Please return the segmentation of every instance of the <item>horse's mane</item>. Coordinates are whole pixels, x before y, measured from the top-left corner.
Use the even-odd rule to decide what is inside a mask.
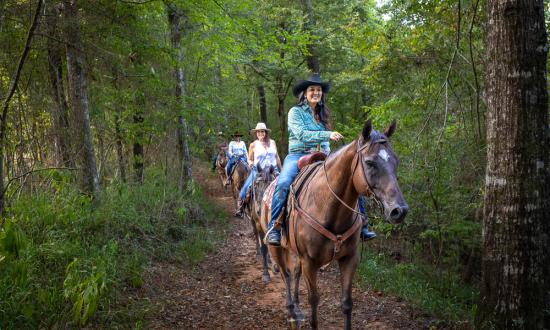
[[[343,145],[339,147],[334,151],[331,151],[330,153],[325,161],[338,157],[341,152],[352,144],[359,140],[362,136],[359,136],[353,140],[349,143]],[[380,138],[384,136],[384,134],[382,134],[378,131],[374,130],[372,130],[370,134],[369,139],[371,141],[376,141],[380,139]]]

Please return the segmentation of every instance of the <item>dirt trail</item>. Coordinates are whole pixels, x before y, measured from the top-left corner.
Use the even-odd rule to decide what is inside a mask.
[[[195,178],[203,187],[210,200],[225,209],[230,226],[227,232],[222,234],[226,238],[207,259],[194,269],[187,269],[181,265],[169,264],[158,264],[151,270],[150,277],[144,289],[146,297],[154,305],[159,307],[159,311],[149,321],[152,328],[175,329],[287,329],[284,286],[279,274],[272,274],[270,283],[264,284],[261,279],[261,263],[255,256],[255,248],[251,233],[250,224],[246,221],[232,216],[233,202],[230,192],[224,193],[217,178],[198,164],[194,168]],[[353,290],[354,307],[353,312],[353,328],[358,329],[425,329],[429,327],[430,317],[411,308],[404,302],[396,298],[385,296],[380,293],[367,292],[355,286]],[[343,319],[340,310],[340,287],[337,268],[334,263],[319,275],[319,286],[321,294],[321,302],[319,308],[319,329],[342,329]],[[301,307],[306,316],[306,329],[309,310],[307,299],[307,292],[302,280]]]

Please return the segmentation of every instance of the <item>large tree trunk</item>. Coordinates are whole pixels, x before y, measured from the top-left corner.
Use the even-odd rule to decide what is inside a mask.
[[[267,122],[267,109],[265,92],[265,88],[263,84],[259,84],[258,83],[257,88],[259,99],[260,119],[261,122],[263,122],[269,127],[268,123]]]
[[[71,158],[69,136],[69,125],[68,110],[63,83],[62,58],[63,54],[62,47],[58,40],[60,35],[57,27],[58,19],[58,12],[55,6],[55,1],[47,7],[46,22],[47,33],[49,37],[47,41],[48,65],[52,96],[55,106],[51,111],[54,136],[54,149],[56,160],[56,166],[61,166],[72,167],[73,163]]]
[[[66,42],[66,48],[69,98],[72,108],[74,123],[72,132],[75,149],[77,153],[77,161],[82,173],[81,178],[81,185],[83,190],[87,193],[97,197],[99,196],[99,182],[96,164],[88,104],[87,78],[85,72],[85,65],[81,47],[78,11],[76,0],[64,0],[64,24],[63,29]]]
[[[542,0],[505,2],[498,0],[488,0],[488,22],[487,47],[488,63],[486,79],[487,91],[487,166],[486,171],[483,239],[484,251],[482,266],[482,299],[477,320],[479,328],[512,329],[541,329],[550,327],[544,320],[548,310],[550,276],[549,272],[550,171],[550,134],[548,124],[548,102],[546,78],[547,40]]]
[[[182,65],[184,59],[184,55],[180,45],[183,27],[184,23],[186,19],[186,15],[176,6],[167,4],[166,6],[170,30],[170,37],[172,48],[176,55],[174,73],[176,83],[175,88],[175,96],[179,119],[179,132],[178,132],[181,162],[180,189],[183,190],[186,184],[192,177],[191,158],[188,143],[188,131],[187,122],[185,116],[185,77]]]

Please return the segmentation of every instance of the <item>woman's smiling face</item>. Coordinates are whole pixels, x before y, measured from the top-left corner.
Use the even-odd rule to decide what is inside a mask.
[[[321,99],[323,93],[322,91],[322,87],[319,85],[310,85],[312,86],[308,86],[305,93],[308,103],[319,103]]]
[[[258,140],[262,140],[264,139],[266,135],[266,131],[262,130],[258,130],[257,132],[256,130],[256,135]]]

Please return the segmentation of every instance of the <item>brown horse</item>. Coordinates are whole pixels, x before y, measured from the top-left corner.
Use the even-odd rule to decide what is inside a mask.
[[[249,173],[249,168],[244,160],[237,160],[237,161],[233,168],[231,175],[231,180],[232,192],[235,203],[235,208],[237,208],[237,202],[239,195],[239,193]]]
[[[216,161],[216,169],[222,186],[224,190],[225,193],[227,190],[225,183],[227,179],[227,175],[225,170],[228,160],[225,149],[220,149],[217,156]]]
[[[245,217],[249,219],[251,223],[254,235],[254,239],[256,244],[256,256],[262,256],[263,264],[263,271],[262,280],[266,283],[270,281],[270,276],[268,270],[270,259],[267,248],[263,241],[265,234],[261,226],[260,220],[262,200],[266,190],[276,177],[274,166],[270,166],[262,169],[258,164],[256,169],[258,174],[251,186],[250,191],[250,197],[245,206]]]
[[[287,306],[290,316],[291,325],[303,318],[299,308],[298,291],[301,272],[305,276],[311,309],[310,326],[316,330],[318,325],[317,314],[319,295],[316,284],[318,269],[336,259],[339,265],[342,290],[341,308],[344,315],[344,329],[351,329],[352,301],[351,293],[353,276],[358,264],[357,248],[359,241],[361,221],[355,209],[359,194],[372,195],[379,203],[383,210],[385,220],[393,224],[403,222],[408,210],[397,181],[396,173],[398,161],[388,140],[395,130],[395,120],[382,134],[373,130],[370,120],[364,125],[362,133],[356,140],[329,156],[326,161],[306,167],[311,169],[302,171],[294,182],[303,182],[299,188],[294,183],[291,187],[287,208],[288,212],[286,226],[283,230],[283,241],[281,247],[268,246],[271,254],[279,266],[286,287],[287,299]],[[272,203],[270,197],[262,206],[262,226],[265,231],[269,218],[268,206]],[[289,267],[291,252],[297,257],[297,264],[292,277]],[[294,279],[294,296],[290,293]]]

